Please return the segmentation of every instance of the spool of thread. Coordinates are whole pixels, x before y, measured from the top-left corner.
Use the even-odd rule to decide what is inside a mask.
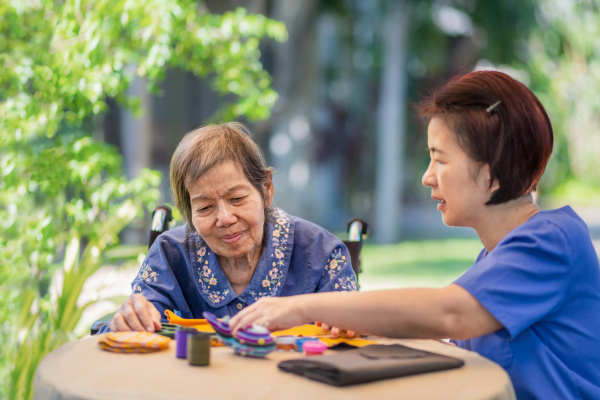
[[[328,348],[327,344],[321,341],[308,341],[303,344],[303,351],[306,356],[311,356],[320,355],[324,353],[327,349]]]
[[[192,333],[197,333],[198,331],[193,328],[181,327],[181,326],[176,329],[175,333],[176,347],[176,357],[184,359],[187,357],[187,336]]]
[[[303,344],[306,342],[313,341],[317,341],[318,339],[319,338],[309,337],[300,337],[296,339],[296,350],[299,352],[303,352]]]
[[[276,349],[280,351],[292,351],[296,350],[296,337],[294,336],[287,335],[283,336],[279,336],[275,338],[276,345]]]
[[[209,365],[210,357],[210,343],[211,333],[204,333],[192,333],[188,334],[187,339],[187,358],[190,365],[197,366],[204,366]]]

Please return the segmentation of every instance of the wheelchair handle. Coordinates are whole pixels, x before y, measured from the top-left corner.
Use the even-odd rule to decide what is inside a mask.
[[[153,211],[152,217],[151,230],[157,232],[162,232],[168,230],[168,226],[170,221],[172,220],[172,216],[170,207],[166,206],[159,206]]]
[[[349,242],[360,242],[369,235],[368,226],[367,222],[359,218],[354,218],[348,222]]]
[[[149,243],[148,247],[150,248],[158,236],[169,229],[169,222],[172,221],[172,212],[170,207],[166,205],[160,205],[153,211],[152,216],[151,226],[149,238]]]

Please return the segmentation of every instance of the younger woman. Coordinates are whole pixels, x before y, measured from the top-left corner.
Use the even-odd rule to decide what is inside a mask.
[[[600,267],[586,225],[569,206],[542,212],[531,197],[552,153],[553,135],[549,119],[541,103],[525,86],[504,74],[490,71],[471,73],[452,81],[438,91],[420,108],[423,115],[429,118],[428,141],[431,162],[423,177],[423,184],[429,188],[446,225],[472,227],[477,233],[484,247],[473,266],[452,284],[440,289],[405,289],[344,294],[330,293],[263,299],[239,313],[231,322],[235,328],[254,323],[267,325],[272,331],[314,321],[322,321],[328,325],[383,336],[403,338],[452,338],[459,347],[475,351],[503,366],[510,376],[519,399],[600,399]]]

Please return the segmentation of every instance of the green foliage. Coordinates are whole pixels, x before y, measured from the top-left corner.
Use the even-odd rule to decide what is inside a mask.
[[[118,234],[134,219],[141,216],[158,201],[159,172],[146,170],[130,181],[124,177],[121,156],[109,145],[91,140],[93,116],[107,110],[106,97],[112,97],[139,113],[139,100],[126,97],[126,90],[136,76],[146,78],[149,90],[156,91],[167,67],[177,67],[209,78],[218,94],[232,94],[218,116],[226,121],[243,116],[249,119],[266,118],[278,95],[270,88],[271,79],[260,63],[259,40],[265,36],[284,41],[287,34],[284,25],[259,15],[249,15],[242,8],[219,16],[208,13],[202,5],[192,0],[38,0],[34,1],[0,0],[0,232],[0,285],[3,295],[0,299],[0,380],[5,383],[10,366],[10,386],[0,388],[0,397],[31,398],[32,382],[38,362],[49,352],[74,337],[72,332],[87,304],[77,304],[83,284],[111,255],[118,254]]]
[[[555,135],[555,147],[553,156],[542,181],[542,188],[550,191],[564,201],[579,203],[593,203],[600,195],[598,183],[600,179],[600,138],[597,133],[600,119],[600,43],[597,39],[600,34],[600,7],[597,1],[585,0],[578,2],[569,2],[554,0],[540,0],[537,14],[539,25],[534,31],[529,40],[528,57],[525,67],[532,77],[532,88],[545,106],[552,121]]]

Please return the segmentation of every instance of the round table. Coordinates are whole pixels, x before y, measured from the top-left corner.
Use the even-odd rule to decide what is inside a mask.
[[[344,387],[336,387],[281,371],[277,367],[277,362],[303,356],[298,352],[273,352],[264,359],[255,359],[236,356],[230,348],[220,347],[211,348],[210,365],[206,367],[192,367],[185,360],[176,358],[174,340],[168,350],[147,354],[117,354],[101,350],[97,343],[97,338],[89,337],[65,345],[46,356],[39,365],[34,382],[34,399],[242,399],[246,400],[261,399],[292,400],[325,399],[363,400],[368,399],[480,399],[515,400],[515,394],[509,377],[500,366],[472,352],[431,340],[406,340],[376,339],[382,344],[398,343],[407,346],[463,359],[466,365],[457,369],[404,377]]]

